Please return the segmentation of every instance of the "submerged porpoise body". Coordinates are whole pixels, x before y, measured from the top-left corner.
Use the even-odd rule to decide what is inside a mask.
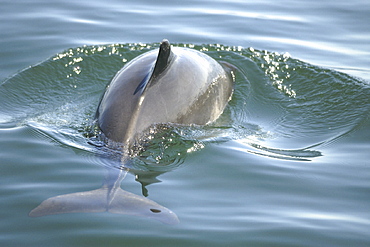
[[[214,121],[220,116],[231,97],[233,90],[233,76],[231,70],[219,63],[208,55],[193,49],[177,47],[171,47],[167,40],[162,40],[159,49],[147,52],[134,59],[126,65],[117,73],[108,86],[99,104],[96,115],[97,122],[99,127],[106,137],[116,142],[122,143],[127,147],[132,146],[151,125],[162,123],[169,123],[189,125],[204,125]]]
[[[106,137],[116,142],[123,143],[127,149],[134,145],[148,128],[155,124],[166,123],[203,125],[215,121],[223,111],[232,94],[233,88],[233,77],[230,70],[222,66],[212,58],[198,51],[185,48],[171,47],[167,40],[163,40],[158,50],[149,51],[131,61],[119,71],[108,86],[97,109],[96,118],[99,127]],[[167,224],[175,224],[179,222],[178,217],[169,209],[145,197],[122,190],[120,186],[122,180],[128,172],[128,168],[119,169],[106,167],[108,172],[101,188],[94,190],[61,195],[47,199],[29,213],[30,217],[37,217],[56,214],[90,212],[107,212],[140,216],[151,218]]]

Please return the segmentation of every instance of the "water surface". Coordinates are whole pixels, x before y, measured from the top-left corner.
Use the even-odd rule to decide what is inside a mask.
[[[188,245],[217,246],[233,245],[238,246],[366,246],[370,244],[369,160],[370,134],[369,109],[370,105],[369,70],[369,5],[366,1],[284,2],[209,1],[163,2],[138,1],[122,3],[118,1],[98,2],[21,2],[7,1],[2,4],[0,52],[0,77],[3,81],[0,87],[0,163],[2,187],[2,219],[0,241],[3,245],[24,246],[52,245],[57,246],[146,245],[157,246]],[[34,218],[27,217],[29,212],[47,198],[63,194],[98,189],[104,179],[107,163],[102,162],[88,132],[100,97],[107,83],[124,64],[143,52],[156,48],[163,38],[167,38],[176,46],[185,46],[200,50],[217,59],[229,62],[238,68],[233,99],[219,120],[210,126],[195,128],[169,126],[157,134],[144,152],[134,159],[138,173],[129,173],[121,184],[122,189],[138,195],[146,194],[139,181],[147,182],[148,197],[176,213],[181,223],[174,226],[146,218],[105,213],[67,214]],[[149,170],[158,176],[144,177]]]

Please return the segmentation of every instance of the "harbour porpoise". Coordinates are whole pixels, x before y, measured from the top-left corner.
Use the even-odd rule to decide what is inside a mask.
[[[232,95],[234,78],[231,69],[222,65],[212,58],[205,54],[193,49],[176,47],[171,47],[167,40],[162,40],[159,49],[147,52],[137,57],[123,67],[115,76],[107,87],[102,97],[96,112],[96,121],[99,128],[105,137],[115,142],[123,144],[123,157],[134,144],[141,141],[139,140],[152,125],[167,123],[189,125],[203,125],[213,122],[220,116]],[[121,169],[107,167],[108,172],[103,184],[100,189],[57,196],[47,199],[29,213],[30,217],[37,217],[54,214],[85,212],[102,212],[107,211],[113,213],[134,215],[152,218],[168,224],[175,224],[179,222],[178,217],[170,210],[145,197],[136,195],[121,189],[120,184],[129,169],[125,166]],[[128,162],[124,157],[121,162]]]

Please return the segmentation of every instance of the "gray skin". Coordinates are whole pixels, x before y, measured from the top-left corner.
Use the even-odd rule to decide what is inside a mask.
[[[116,142],[122,143],[128,148],[137,142],[145,131],[152,125],[162,123],[170,123],[188,125],[203,125],[213,122],[220,116],[231,97],[233,90],[233,77],[229,69],[220,65],[217,61],[205,54],[192,49],[176,47],[171,47],[167,40],[163,40],[159,49],[147,52],[134,59],[126,65],[117,73],[108,86],[97,109],[96,117],[98,126],[107,138]]]

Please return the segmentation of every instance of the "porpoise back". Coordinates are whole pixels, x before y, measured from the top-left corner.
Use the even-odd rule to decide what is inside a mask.
[[[131,147],[151,125],[164,123],[204,125],[214,121],[220,116],[231,97],[233,90],[233,77],[230,70],[225,68],[212,58],[205,54],[193,49],[176,47],[171,47],[167,40],[163,40],[159,49],[147,52],[135,58],[121,69],[115,76],[107,87],[98,107],[96,115],[98,126],[107,138]]]

